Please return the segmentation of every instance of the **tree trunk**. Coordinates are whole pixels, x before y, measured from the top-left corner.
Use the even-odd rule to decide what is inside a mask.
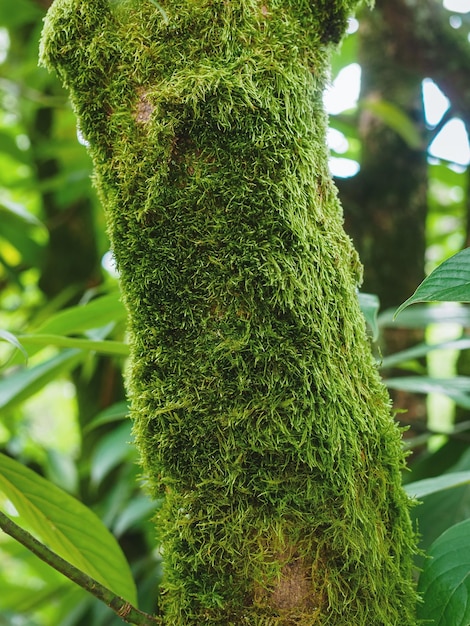
[[[425,224],[427,209],[427,175],[426,134],[421,89],[421,76],[409,62],[404,52],[407,43],[403,39],[404,1],[390,2],[379,0],[373,13],[366,14],[361,21],[359,44],[359,59],[362,68],[361,97],[365,103],[390,103],[404,113],[413,122],[416,143],[411,145],[381,118],[365,107],[359,118],[359,132],[362,148],[361,170],[357,176],[344,182],[344,200],[347,229],[354,241],[365,267],[364,290],[379,295],[383,309],[395,308],[410,296],[424,278]]]
[[[421,89],[422,75],[411,61],[414,51],[408,40],[410,11],[405,0],[377,0],[373,12],[364,12],[360,23],[359,40],[359,61],[362,67],[361,98],[365,103],[387,103],[396,107],[412,121],[416,136],[412,146],[382,119],[365,106],[360,112],[358,131],[362,149],[361,170],[356,177],[338,182],[339,190],[345,213],[346,230],[351,236],[364,264],[364,291],[378,295],[382,309],[395,308],[409,297],[424,278],[425,247],[425,225],[427,213],[427,140]],[[386,355],[399,352],[424,340],[424,330],[401,328],[398,319],[396,324],[383,330],[381,336],[381,352]],[[404,418],[407,423],[426,422],[426,401],[425,396],[394,390],[392,396],[398,419]],[[385,372],[385,376],[406,375],[402,369]]]
[[[391,419],[389,401],[372,358],[356,296],[361,270],[356,253],[343,230],[340,206],[328,171],[322,96],[330,46],[340,39],[353,1],[303,2],[168,0],[161,9],[143,0],[109,6],[105,0],[56,0],[48,15],[41,46],[42,63],[57,70],[69,90],[96,168],[95,180],[105,208],[129,319],[131,358],[128,378],[137,442],[151,490],[166,492],[165,505],[156,520],[166,568],[162,606],[163,621],[170,626],[211,624],[377,626],[414,625],[415,592],[410,578],[415,539],[409,520],[409,502],[401,486],[402,451],[399,432]]]

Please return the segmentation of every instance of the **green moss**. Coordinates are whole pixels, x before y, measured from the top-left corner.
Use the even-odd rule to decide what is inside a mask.
[[[105,0],[56,0],[47,16],[41,47],[41,63],[57,70],[68,89],[95,164],[95,182],[102,199],[129,317],[131,352],[128,380],[137,443],[152,492],[166,492],[165,506],[155,521],[163,546],[166,571],[162,610],[167,625],[409,626],[415,623],[411,568],[415,542],[400,474],[403,463],[400,435],[390,415],[389,401],[372,359],[356,295],[362,269],[349,239],[343,231],[340,206],[328,170],[322,92],[328,67],[329,46],[340,38],[355,0],[168,0],[161,3],[168,20],[152,3],[142,0],[109,5]]]

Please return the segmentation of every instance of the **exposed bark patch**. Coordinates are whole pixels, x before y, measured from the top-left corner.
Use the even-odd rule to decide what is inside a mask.
[[[138,100],[136,105],[134,117],[137,122],[144,124],[149,122],[152,116],[154,109],[153,104],[148,100],[149,92],[142,88],[138,90]]]
[[[310,570],[303,559],[296,559],[285,564],[281,571],[281,576],[279,580],[272,590],[270,599],[273,607],[282,611],[297,611],[301,612],[313,609],[315,603],[312,597],[312,583]]]
[[[279,576],[276,580],[265,587],[258,586],[255,591],[255,602],[271,611],[277,615],[276,624],[287,626],[304,623],[307,615],[314,620],[307,623],[314,624],[319,613],[322,603],[321,585],[314,581],[312,574],[317,568],[309,560],[295,552],[294,547],[289,546],[281,553],[277,553],[274,557],[275,561],[282,563]]]

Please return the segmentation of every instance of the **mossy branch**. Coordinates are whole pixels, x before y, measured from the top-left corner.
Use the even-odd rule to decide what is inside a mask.
[[[125,622],[139,626],[153,626],[162,624],[161,619],[152,616],[137,609],[124,599],[116,595],[109,589],[52,551],[15,523],[4,513],[0,512],[0,528],[42,560],[104,603],[118,615]]]

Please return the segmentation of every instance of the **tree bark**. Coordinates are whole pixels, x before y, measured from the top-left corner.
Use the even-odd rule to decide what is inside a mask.
[[[342,225],[342,214],[328,170],[322,97],[330,47],[340,39],[355,1],[304,2],[243,0],[224,2],[169,0],[159,8],[143,0],[113,6],[102,0],[56,0],[48,14],[41,46],[41,62],[57,70],[69,91],[96,168],[95,181],[105,208],[129,319],[131,358],[128,378],[137,442],[151,490],[166,492],[165,504],[156,521],[166,563],[162,612],[166,625],[267,625],[404,626],[414,624],[415,592],[410,578],[415,541],[409,518],[409,502],[401,486],[402,451],[399,431],[390,416],[389,401],[372,357],[356,295],[362,267]]]

